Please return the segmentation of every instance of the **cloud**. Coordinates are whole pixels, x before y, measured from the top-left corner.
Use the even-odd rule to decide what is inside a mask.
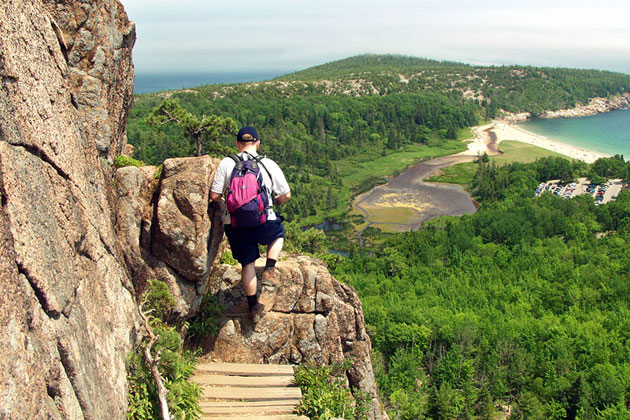
[[[581,0],[480,1],[450,0],[441,1],[413,0],[323,0],[316,2],[270,0],[263,2],[247,0],[179,0],[127,0],[125,4],[132,20],[136,21],[138,38],[134,52],[134,60],[138,69],[186,70],[185,66],[194,66],[207,71],[217,70],[226,71],[242,68],[244,56],[250,65],[260,70],[293,70],[361,53],[399,53],[432,58],[469,62],[508,63],[562,66],[601,67],[630,72],[629,60],[623,57],[630,57],[630,26],[626,21],[630,8],[624,1],[608,0],[593,7],[591,1]]]

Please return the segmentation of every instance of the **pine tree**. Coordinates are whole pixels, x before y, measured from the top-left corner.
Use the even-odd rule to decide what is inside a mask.
[[[159,106],[152,111],[148,118],[149,123],[155,125],[162,126],[169,123],[174,123],[178,126],[193,139],[196,145],[196,156],[201,156],[203,143],[214,142],[216,143],[221,133],[235,133],[237,129],[236,123],[232,118],[213,115],[207,116],[203,115],[200,119],[180,106],[178,102],[174,100],[166,99]]]

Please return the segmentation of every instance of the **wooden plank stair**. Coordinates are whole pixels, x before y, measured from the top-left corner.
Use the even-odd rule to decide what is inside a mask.
[[[295,415],[295,408],[301,399],[301,392],[294,382],[293,371],[292,367],[287,365],[220,363],[211,362],[198,364],[192,380],[201,386],[203,391],[200,400],[200,406],[203,412],[202,419],[225,420],[245,419],[250,420],[258,419],[263,420],[309,420],[304,416]]]

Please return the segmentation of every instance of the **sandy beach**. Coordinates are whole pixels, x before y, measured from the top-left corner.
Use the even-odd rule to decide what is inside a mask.
[[[468,143],[468,150],[461,153],[463,155],[470,155],[477,156],[486,153],[490,156],[496,155],[500,153],[497,148],[501,141],[508,140],[518,141],[556,152],[565,156],[591,163],[602,157],[608,157],[608,155],[584,149],[564,143],[552,140],[520,128],[505,122],[499,121],[495,121],[486,125],[474,127],[473,131],[475,135],[472,140]]]

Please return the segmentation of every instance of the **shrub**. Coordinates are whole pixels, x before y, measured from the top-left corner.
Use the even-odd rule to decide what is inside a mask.
[[[237,265],[238,261],[234,259],[232,252],[229,250],[225,250],[227,251],[224,251],[220,259],[220,263],[223,264],[227,264],[233,266]]]
[[[302,399],[297,408],[297,413],[305,415],[312,419],[324,420],[339,417],[349,420],[367,418],[369,399],[366,393],[357,393],[356,399],[345,385],[343,378],[344,373],[351,365],[351,361],[346,361],[342,364],[338,363],[317,367],[312,364],[304,364],[297,367],[295,371],[295,379],[302,392]]]
[[[149,280],[147,288],[143,294],[143,297],[145,301],[144,305],[146,310],[152,310],[151,315],[155,318],[166,320],[176,306],[176,302],[174,297],[170,292],[166,283],[159,280]]]
[[[164,321],[174,308],[175,301],[164,282],[154,280],[149,282],[147,290],[143,293],[144,311],[149,311],[149,321],[151,329],[158,338],[151,350],[152,354],[159,355],[159,363],[158,367],[168,391],[167,398],[170,413],[173,419],[199,419],[202,413],[197,402],[201,394],[201,387],[187,380],[193,375],[197,353],[192,351],[183,350],[181,334],[175,328]],[[161,419],[161,413],[158,397],[157,386],[143,355],[147,343],[145,339],[137,350],[128,355],[128,380],[129,384],[127,418],[135,420]]]
[[[218,331],[218,320],[224,310],[224,309],[219,303],[216,297],[207,293],[202,300],[198,314],[190,321],[189,328],[189,334],[197,340],[216,334]]]
[[[145,162],[131,158],[126,156],[120,155],[119,155],[114,158],[114,166],[119,168],[123,167],[130,166],[140,167],[145,166]]]

